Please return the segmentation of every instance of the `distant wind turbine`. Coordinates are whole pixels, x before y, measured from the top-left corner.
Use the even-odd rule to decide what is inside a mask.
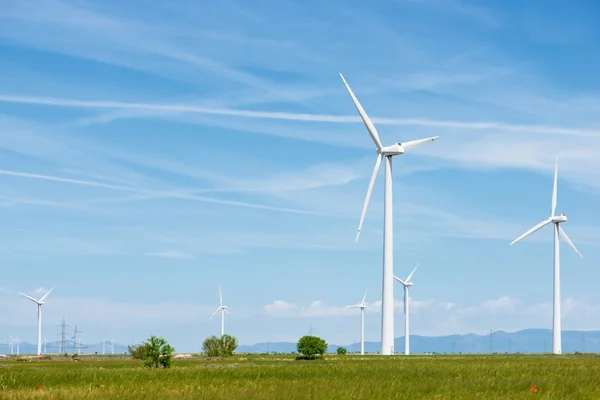
[[[221,285],[219,285],[220,301],[220,305],[217,309],[211,316],[209,319],[209,322],[220,310],[221,312],[221,336],[224,336],[225,332],[225,313],[229,314],[227,315],[232,315],[228,312],[227,307],[228,306],[223,305],[223,301],[222,290]]]
[[[42,307],[46,298],[52,291],[54,288],[53,286],[47,293],[38,300],[34,298],[23,293],[19,293],[25,297],[37,304],[38,314],[38,334],[37,351],[37,355],[41,355],[42,343]]]
[[[361,303],[355,305],[347,306],[349,308],[359,308],[361,311],[361,355],[364,355],[364,312],[367,305],[365,302],[368,289],[367,289],[361,302]]]
[[[10,344],[9,344],[11,348],[11,353],[12,355],[16,344],[16,355],[19,355],[20,353],[20,343],[21,341],[18,336],[15,338],[11,338]]]
[[[414,285],[412,284],[411,279],[414,273],[420,264],[418,262],[413,270],[409,275],[404,281],[396,276],[393,278],[403,285],[404,291],[404,303],[405,325],[405,332],[404,355],[410,355],[409,348],[409,336],[410,338],[409,329],[409,287]]]
[[[550,217],[537,224],[515,240],[509,245],[512,245],[535,232],[550,223],[554,223],[554,273],[553,298],[553,354],[562,354],[561,333],[561,320],[560,297],[560,264],[559,241],[560,234],[564,239],[580,258],[584,258],[560,226],[561,223],[567,222],[567,218],[564,213],[559,216],[555,215],[557,199],[558,154],[556,157],[551,212]]]
[[[393,291],[393,214],[392,191],[392,156],[403,155],[405,151],[439,138],[439,136],[405,142],[398,142],[384,148],[381,144],[377,130],[349,86],[342,74],[340,73],[343,82],[375,145],[378,154],[364,204],[356,238],[357,243],[363,225],[364,219],[370,200],[375,181],[383,158],[385,158],[384,214],[383,272],[382,285],[382,311],[381,334],[381,355],[389,355],[394,354],[394,315],[393,304],[394,300]]]
[[[9,334],[10,341],[9,343],[10,353],[11,355],[14,354],[14,349],[16,342],[14,338]]]

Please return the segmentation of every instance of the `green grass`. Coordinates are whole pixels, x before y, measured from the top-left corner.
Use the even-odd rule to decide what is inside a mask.
[[[209,360],[200,358],[176,360],[173,368],[165,370],[151,370],[143,368],[140,362],[121,357],[83,356],[79,361],[58,356],[48,360],[17,361],[10,359],[0,360],[0,399],[212,399],[328,399],[510,399],[541,398],[564,399],[600,399],[600,357],[592,355],[535,356],[531,355],[496,356],[400,356],[388,357],[366,356],[327,356],[324,360],[298,361],[291,356],[271,355],[267,356],[240,355],[224,360]],[[530,390],[531,385],[535,385],[537,392]]]

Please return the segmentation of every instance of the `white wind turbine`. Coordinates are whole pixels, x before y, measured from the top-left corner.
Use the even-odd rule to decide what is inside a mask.
[[[339,74],[370,135],[376,146],[378,154],[364,204],[356,238],[357,242],[361,231],[375,181],[383,158],[385,157],[384,217],[383,269],[382,292],[381,354],[386,355],[394,354],[394,317],[393,304],[394,300],[393,291],[393,216],[392,193],[392,156],[403,155],[405,151],[439,138],[439,136],[405,142],[398,142],[386,147],[382,147],[376,128],[364,110],[341,73]]]
[[[404,281],[394,275],[394,279],[403,285],[404,289],[404,303],[405,325],[405,334],[404,355],[410,355],[409,348],[409,287],[414,285],[412,284],[411,279],[414,273],[420,264],[418,262],[413,270]]]
[[[232,315],[227,311],[227,306],[223,305],[223,301],[221,285],[219,285],[220,301],[220,305],[218,309],[213,313],[209,319],[209,322],[220,310],[221,312],[221,335],[222,337],[225,333],[225,313],[229,314],[227,315]]]
[[[14,338],[9,334],[10,341],[9,343],[10,353],[11,355],[14,354],[14,349],[16,342]]]
[[[45,298],[50,294],[54,287],[52,287],[47,293],[38,300],[34,298],[23,293],[19,293],[25,297],[37,304],[38,314],[38,334],[37,351],[37,355],[41,355],[42,347],[42,307],[44,303]]]
[[[14,349],[14,345],[16,345],[16,355],[19,355],[20,353],[20,343],[21,341],[19,337],[15,337],[17,338],[11,339],[11,342]],[[11,349],[11,354],[13,354],[12,350]]]
[[[560,270],[559,235],[561,235],[567,243],[576,253],[579,257],[583,258],[580,253],[559,224],[566,222],[567,218],[564,213],[559,216],[555,216],[557,197],[558,154],[556,158],[555,168],[552,201],[550,217],[536,225],[512,242],[511,245],[530,235],[550,223],[554,223],[554,274],[553,297],[553,354],[562,354],[561,333],[561,321],[560,298]]]
[[[365,293],[361,303],[355,305],[347,306],[349,308],[360,308],[361,312],[361,355],[364,355],[364,316],[365,308],[367,307],[367,303],[365,303],[367,293],[368,289]]]

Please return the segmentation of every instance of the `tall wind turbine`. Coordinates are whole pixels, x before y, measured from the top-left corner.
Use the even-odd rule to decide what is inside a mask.
[[[221,336],[224,336],[225,332],[225,313],[229,314],[227,315],[232,315],[227,311],[227,306],[223,305],[223,301],[221,285],[219,285],[220,301],[220,305],[218,309],[213,313],[209,319],[210,321],[220,310],[221,312]]]
[[[405,332],[404,355],[410,355],[409,348],[409,287],[413,285],[411,279],[414,273],[420,264],[418,262],[413,271],[409,275],[404,281],[394,275],[394,279],[403,285],[404,289],[404,303],[405,325]]]
[[[367,293],[368,289],[365,293],[361,303],[355,305],[349,306],[346,307],[351,308],[360,308],[361,312],[361,355],[364,355],[364,313],[366,306],[367,308],[367,303],[365,303]]]
[[[559,216],[555,215],[557,199],[558,154],[556,158],[552,200],[551,213],[549,218],[539,223],[530,229],[511,243],[511,245],[519,241],[537,231],[546,225],[552,223],[554,224],[554,273],[553,296],[553,354],[562,354],[561,333],[561,321],[560,298],[560,270],[559,235],[561,235],[564,239],[580,258],[584,258],[560,226],[561,223],[567,222],[567,218],[564,213]]]
[[[408,150],[439,138],[439,136],[405,142],[398,142],[384,148],[381,144],[377,130],[359,102],[341,73],[339,74],[375,145],[378,154],[364,204],[356,238],[357,243],[363,225],[364,219],[370,200],[375,181],[383,158],[385,158],[384,218],[383,263],[381,342],[381,354],[386,355],[394,354],[394,348],[393,273],[393,216],[392,193],[392,157],[404,154]]]
[[[19,293],[37,304],[38,314],[38,330],[37,355],[41,355],[42,345],[42,307],[46,298],[54,288],[53,286],[49,291],[38,300],[23,293]]]

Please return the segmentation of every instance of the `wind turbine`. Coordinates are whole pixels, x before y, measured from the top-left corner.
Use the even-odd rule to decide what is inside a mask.
[[[220,305],[218,309],[213,313],[209,319],[209,322],[220,310],[221,312],[221,336],[224,336],[225,332],[225,313],[229,314],[227,315],[231,315],[227,310],[227,306],[223,305],[223,301],[221,285],[219,285],[220,301]]]
[[[42,306],[46,298],[54,288],[53,286],[47,293],[38,300],[23,293],[19,293],[37,304],[38,312],[38,338],[37,355],[41,355],[42,337]]]
[[[361,312],[361,355],[364,355],[364,312],[367,305],[365,302],[366,297],[368,289],[367,289],[361,302],[361,303],[355,305],[347,306],[349,308],[360,308]]]
[[[409,356],[409,293],[409,287],[414,285],[412,284],[411,279],[414,273],[420,264],[418,262],[413,270],[404,281],[394,275],[394,279],[403,285],[404,289],[404,303],[405,325],[405,335],[404,354]]]
[[[11,337],[13,336],[11,335],[9,335],[10,339],[9,346],[11,355],[14,354],[14,346],[16,343],[15,339]]]
[[[16,343],[16,355],[19,355],[20,353],[20,343],[21,341],[19,337],[18,337],[14,339],[12,339],[13,346],[13,348]],[[11,353],[12,355],[12,352]]]
[[[349,86],[342,74],[339,74],[376,147],[376,151],[378,154],[364,204],[356,238],[357,243],[363,225],[364,219],[370,200],[375,181],[383,158],[385,158],[384,218],[383,261],[381,343],[381,355],[387,355],[394,354],[394,317],[393,304],[394,300],[393,291],[393,216],[392,193],[392,157],[404,154],[408,150],[439,138],[439,136],[405,142],[398,142],[384,148],[380,141],[377,130]]]
[[[512,245],[517,242],[537,231],[546,225],[552,223],[554,224],[554,271],[553,294],[553,354],[562,354],[561,333],[561,320],[560,297],[560,270],[559,233],[580,258],[584,258],[560,226],[561,223],[567,222],[567,218],[564,213],[559,216],[555,215],[557,199],[558,153],[556,157],[551,212],[550,217],[537,224],[515,240],[509,245]]]

